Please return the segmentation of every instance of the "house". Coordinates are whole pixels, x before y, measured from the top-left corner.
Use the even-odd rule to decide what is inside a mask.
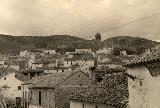
[[[105,79],[105,75],[107,74],[122,73],[126,71],[127,70],[123,67],[118,67],[120,66],[110,68],[109,66],[100,66],[96,67],[90,67],[90,73],[89,71],[90,80],[90,84],[95,85],[99,85],[99,83]]]
[[[113,74],[107,74],[106,73],[105,78],[100,84],[96,86],[93,85],[88,87],[81,91],[70,96],[70,108],[126,108],[127,106],[128,99],[127,84],[127,77],[122,73],[115,73]]]
[[[78,53],[92,53],[92,50],[90,49],[75,49],[75,52]]]
[[[86,66],[90,67],[94,65],[94,58],[92,54],[84,53],[80,53],[82,54],[73,54],[73,56],[72,57],[68,57],[64,58],[64,67],[69,67],[73,65],[77,65],[81,66],[88,65]]]
[[[51,74],[59,72],[64,72],[70,69],[71,68],[61,67],[41,67],[43,68],[39,68],[37,69],[44,70],[44,74]]]
[[[51,50],[47,49],[49,50],[41,50],[46,54],[56,54],[56,50]]]
[[[97,54],[103,53],[106,54],[112,54],[113,50],[113,47],[109,48],[103,48],[96,51]]]
[[[10,99],[15,103],[12,104],[17,104],[17,106],[20,106],[21,94],[21,84],[24,82],[21,80],[17,79],[16,73],[17,72],[12,69],[3,69],[3,74],[1,74],[0,83],[1,92],[3,95],[3,97]]]
[[[120,55],[126,56],[127,54],[128,53],[124,50],[122,51],[120,51]]]
[[[30,95],[32,95],[32,93],[29,94],[29,91],[28,86],[32,84],[45,79],[48,78],[48,75],[43,75],[34,77],[30,80],[28,80],[21,84],[22,88],[21,93],[22,94],[21,97],[21,106],[25,108],[29,108],[29,105],[31,101]]]
[[[160,57],[159,53],[155,52],[153,53],[146,53],[138,57],[130,62],[125,64],[124,67],[125,65],[128,69],[127,70],[128,80],[129,98],[129,108],[160,108],[160,87],[160,70],[160,64],[159,59],[160,61]]]
[[[46,79],[40,81],[30,85],[29,88],[31,102],[30,104],[30,108],[35,108],[33,107],[42,108],[68,108],[70,107],[69,102],[70,104],[69,97],[71,94],[76,92],[82,89],[88,85],[89,77],[87,74],[81,71],[68,71],[64,72],[56,73],[52,75],[48,75]]]
[[[19,53],[20,57],[28,56],[30,53],[26,50],[20,51],[20,55]]]

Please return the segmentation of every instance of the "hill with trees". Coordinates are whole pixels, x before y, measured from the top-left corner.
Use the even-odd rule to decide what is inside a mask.
[[[61,35],[43,36],[18,36],[4,35],[0,35],[0,47],[1,53],[19,53],[20,50],[29,49],[39,49],[43,48],[48,49],[54,49],[59,50],[63,49],[65,51],[71,51],[75,49],[76,48],[90,48],[92,47],[91,42],[82,38],[75,37],[73,36],[65,35]]]
[[[74,51],[74,49],[78,48],[82,49],[83,48],[95,48],[95,39],[91,40],[87,40],[82,38],[77,37],[68,35],[61,35],[43,36],[17,36],[5,35],[1,34],[0,37],[0,53],[5,54],[11,53],[12,54],[19,54],[20,50],[31,49],[42,49],[40,48],[47,49],[54,49],[58,51]],[[115,55],[119,53],[120,51],[125,50],[126,50],[128,54],[142,54],[146,48],[152,47],[160,43],[143,38],[126,36],[118,36],[116,37],[109,38],[101,42],[102,47],[113,47]]]
[[[154,41],[143,38],[136,37],[124,36],[118,36],[110,38],[109,38],[103,41],[102,43],[102,47],[113,47],[114,49],[113,51],[115,55],[119,55],[119,52],[124,50],[128,53],[126,54],[138,54],[138,55],[143,53],[145,50],[146,49],[154,46],[160,44],[159,42]]]

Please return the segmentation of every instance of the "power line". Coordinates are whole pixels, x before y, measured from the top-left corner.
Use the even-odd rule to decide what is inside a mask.
[[[48,19],[47,19],[43,22],[35,27],[33,28],[39,28],[39,26],[44,26],[44,24],[49,23],[49,22],[54,20],[55,23],[57,19],[58,21],[59,19],[59,18],[74,10],[74,8],[78,8],[77,7],[82,5],[79,4],[78,6],[76,5],[75,5],[71,8],[67,10],[66,10],[58,15],[53,17],[51,17]],[[40,30],[39,29],[39,31],[40,31]],[[26,33],[26,32],[25,31],[25,33]]]
[[[152,15],[141,18],[134,20],[133,20],[129,22],[116,27],[111,28],[104,32],[106,32],[112,31],[118,29],[123,28],[131,24],[143,21],[144,20],[148,19],[152,17],[160,15],[160,12],[153,14]]]
[[[130,6],[127,6],[128,7],[123,8],[113,12],[112,12],[112,14],[110,15],[111,18],[112,16],[118,15],[120,11],[121,12],[122,10],[126,10],[126,9],[133,8],[134,6],[140,5],[146,3],[146,0],[143,0],[142,4],[141,2],[139,2],[135,4]],[[80,30],[86,28],[87,26],[94,24],[94,22],[96,22],[97,20],[102,21],[102,20],[106,20],[106,18],[108,18],[108,16],[107,17],[105,17],[103,19],[98,19],[98,18],[92,19],[92,20],[88,21],[88,24],[85,23],[85,25],[81,24],[81,27],[75,30],[74,30],[75,32],[76,30]],[[58,19],[54,21],[54,24],[50,23],[50,25],[55,25],[58,24],[58,21],[57,20],[59,20],[59,19]],[[50,26],[49,26],[46,29],[48,29]],[[56,27],[52,28],[55,29]],[[73,30],[71,32],[73,32]],[[60,21],[62,21],[60,20]],[[71,11],[72,11],[72,10]],[[63,16],[63,15],[62,15]],[[58,18],[58,17],[57,17]],[[48,20],[49,21],[49,20]],[[39,30],[40,31],[40,30]]]
[[[105,18],[100,19],[96,18],[92,20],[88,21],[87,25],[86,23],[81,25],[80,27],[75,30],[70,31],[73,32],[77,30],[82,30],[88,27],[89,26],[94,24],[98,21],[103,23],[103,20],[105,20],[105,21],[112,17],[117,15],[121,12],[125,10],[127,10],[131,8],[134,8],[136,6],[140,6],[147,3],[147,1],[145,0],[141,3],[142,2],[139,2],[133,5],[125,7],[125,8],[120,9],[116,11],[115,11],[108,16],[103,17]]]

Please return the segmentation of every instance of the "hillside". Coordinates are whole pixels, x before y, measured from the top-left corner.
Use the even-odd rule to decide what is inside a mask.
[[[136,37],[124,36],[119,36],[115,37],[109,38],[103,41],[102,44],[103,47],[113,47],[115,52],[122,51],[122,50],[126,50],[128,54],[142,54],[146,48],[152,47],[160,43],[154,41],[143,38]]]
[[[38,49],[42,48],[49,49],[55,49],[58,51],[74,51],[75,48],[95,48],[95,40],[86,40],[82,38],[77,37],[68,35],[61,35],[43,36],[18,36],[4,35],[0,35],[0,53],[5,54],[18,54],[20,50],[29,49]],[[118,36],[116,37],[108,38],[102,42],[102,47],[113,47],[115,52],[118,52],[122,50],[126,50],[128,54],[142,54],[142,53],[145,49],[153,46],[159,44],[158,42],[152,41],[147,39],[136,37],[122,36]]]
[[[89,41],[82,38],[74,37],[75,36],[63,35],[43,36],[18,36],[4,35],[0,35],[0,47],[1,53],[5,53],[12,52],[17,53],[21,50],[24,49],[28,49],[37,48],[35,49],[41,48],[52,49],[56,49],[58,50],[63,48],[63,50],[70,51],[71,51],[76,48],[90,48],[91,46],[90,42]]]

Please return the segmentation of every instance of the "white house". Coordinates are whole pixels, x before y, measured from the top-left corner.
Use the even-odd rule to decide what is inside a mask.
[[[78,53],[91,53],[93,51],[90,49],[75,49],[75,52]]]
[[[90,67],[94,65],[94,60],[89,59],[91,60],[84,60],[82,59],[76,60],[72,58],[66,58],[64,62],[64,67],[68,67],[78,64],[76,65],[82,66],[86,65]]]
[[[4,97],[7,97],[12,99],[16,99],[18,96],[18,98],[21,97],[21,85],[23,82],[17,79],[16,80],[16,75],[14,71],[13,73],[9,73],[6,75],[0,78],[0,87],[2,91],[1,91]]]
[[[49,54],[56,54],[56,50],[43,50],[44,53]]]
[[[28,56],[28,54],[29,54],[27,50],[22,50],[24,51],[20,51],[20,55],[21,57]]]
[[[126,56],[127,54],[128,53],[124,50],[120,52],[121,55]]]
[[[113,50],[113,48],[104,48],[97,50],[96,53],[102,53],[107,54],[111,54]]]

